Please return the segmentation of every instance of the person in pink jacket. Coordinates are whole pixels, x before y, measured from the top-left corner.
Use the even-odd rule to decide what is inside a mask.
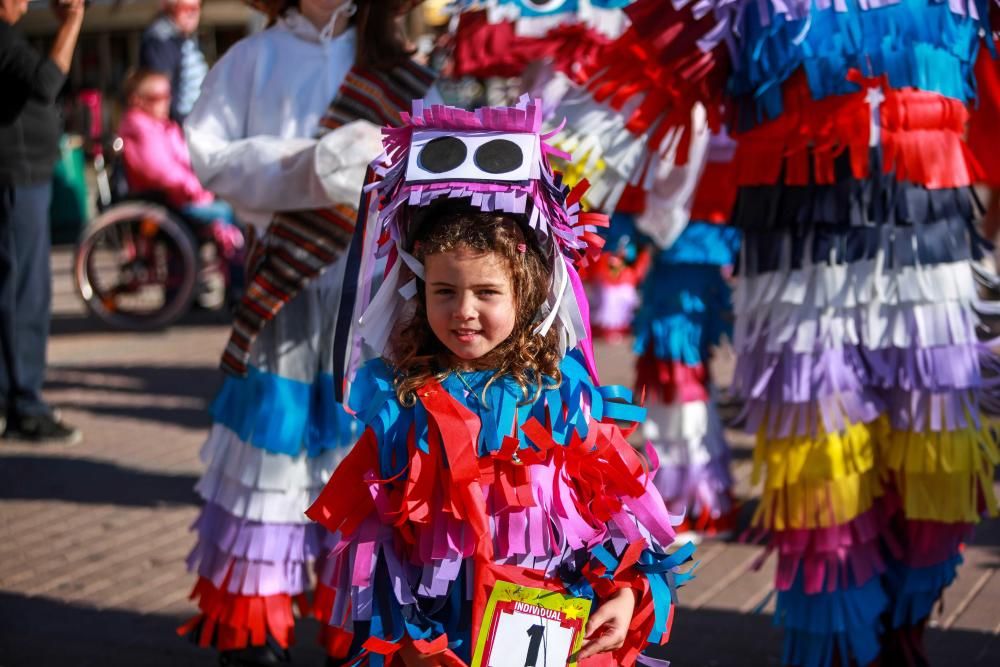
[[[148,70],[140,70],[130,76],[125,85],[127,109],[119,126],[118,133],[124,141],[124,160],[126,179],[132,192],[153,191],[163,194],[169,204],[191,217],[207,222],[218,221],[233,224],[232,209],[201,185],[192,167],[182,128],[169,115],[171,96],[170,81],[165,75]]]

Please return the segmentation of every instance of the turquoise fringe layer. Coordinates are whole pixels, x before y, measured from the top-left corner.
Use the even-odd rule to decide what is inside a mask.
[[[634,349],[640,356],[651,351],[658,359],[681,362],[689,366],[699,365],[708,356],[710,347],[719,344],[723,336],[732,336],[732,321],[725,316],[732,310],[730,287],[725,281],[718,267],[707,265],[661,264],[657,260],[642,286],[642,304],[633,321],[633,329],[635,336]]]
[[[251,366],[246,378],[227,377],[210,409],[214,421],[225,426],[237,434],[242,441],[271,453],[297,456],[304,452],[311,458],[333,448],[352,445],[362,433],[361,424],[335,400],[332,374],[319,374],[312,384],[293,380],[262,371]]]
[[[834,656],[839,656],[841,665],[845,667],[855,661],[862,666],[872,662],[880,653],[880,618],[889,604],[880,580],[875,576],[862,586],[811,595],[804,594],[801,574],[789,591],[778,591],[775,624],[785,627],[782,664],[804,667],[834,667]]]
[[[699,221],[693,221],[688,224],[674,243],[669,247],[660,251],[655,259],[657,265],[680,264],[704,264],[719,267],[732,266],[737,261],[741,240],[741,233],[739,229],[725,225]]]
[[[897,4],[866,10],[860,9],[858,0],[847,0],[848,12],[839,12],[832,8],[811,10],[808,19],[790,20],[774,13],[771,3],[748,3],[741,26],[737,63],[729,82],[729,93],[740,100],[742,108],[740,127],[745,130],[756,123],[775,118],[782,113],[782,83],[800,68],[804,69],[814,98],[857,92],[859,86],[846,80],[846,73],[853,68],[870,77],[886,75],[892,88],[912,87],[968,102],[976,99],[976,87],[973,69],[980,45],[980,21],[952,12],[948,2],[933,2],[929,0],[901,0]],[[980,17],[989,17],[988,0],[977,0]],[[762,26],[760,10],[762,4],[770,14],[770,25]]]

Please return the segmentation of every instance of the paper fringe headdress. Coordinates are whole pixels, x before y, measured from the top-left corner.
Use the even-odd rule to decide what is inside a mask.
[[[412,114],[403,114],[403,126],[383,129],[385,153],[372,163],[359,210],[359,219],[349,253],[335,344],[335,370],[338,392],[344,379],[351,379],[361,359],[362,343],[379,355],[386,349],[394,325],[405,316],[408,302],[417,294],[416,278],[423,278],[423,267],[411,253],[415,214],[440,201],[457,200],[471,210],[509,214],[519,220],[550,262],[551,282],[548,296],[537,317],[536,334],[544,335],[555,326],[563,353],[579,347],[595,376],[589,332],[589,311],[577,269],[598,257],[603,242],[596,229],[608,225],[607,216],[581,210],[580,199],[587,186],[585,181],[571,190],[549,164],[550,154],[569,159],[547,143],[553,133],[542,134],[542,101],[524,96],[515,107],[486,107],[471,111],[440,105],[426,107],[415,101]],[[376,266],[383,257],[387,261],[384,276],[374,293]]]

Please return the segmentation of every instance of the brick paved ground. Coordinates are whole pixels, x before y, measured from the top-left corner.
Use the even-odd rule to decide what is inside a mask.
[[[193,612],[186,596],[192,582],[182,563],[193,539],[186,529],[198,511],[192,487],[201,469],[197,454],[208,423],[205,410],[219,380],[214,366],[227,329],[221,318],[210,315],[191,316],[169,332],[145,335],[109,333],[85,316],[73,297],[66,250],[54,254],[56,303],[50,352],[48,396],[85,434],[84,442],[72,447],[29,447],[0,442],[0,666],[213,665],[213,657],[176,637],[174,627]],[[777,664],[778,633],[771,628],[769,589],[772,562],[756,573],[748,568],[761,551],[753,546],[706,541],[699,550],[699,578],[684,590],[668,655],[678,665],[751,666]],[[935,665],[1000,665],[1000,523],[984,524],[938,614],[929,641]],[[313,645],[316,625],[303,622],[294,664],[320,666],[323,657]],[[600,351],[608,381],[628,381],[628,353],[619,348]],[[749,498],[749,446],[744,438],[734,443],[739,494]]]

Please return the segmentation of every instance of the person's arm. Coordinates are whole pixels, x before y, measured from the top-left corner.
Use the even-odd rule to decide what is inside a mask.
[[[49,55],[50,59],[64,75],[68,73],[72,63],[72,58],[83,21],[85,11],[84,0],[58,0],[58,4],[55,4],[53,10],[60,22],[60,26]]]
[[[286,138],[268,135],[247,136],[247,112],[255,102],[251,99],[256,66],[255,57],[234,46],[207,75],[198,101],[184,123],[192,165],[202,184],[209,190],[239,207],[264,212],[317,208],[339,203],[354,205],[358,202],[366,165],[381,152],[380,129],[370,123],[356,122],[327,134],[321,141],[310,138]]]
[[[18,36],[10,26],[4,23],[0,26],[4,47],[0,52],[0,89],[25,91],[26,99],[33,98],[47,104],[54,102],[65,81],[82,22],[83,14],[83,0],[71,0],[70,5],[54,9],[60,24],[50,55],[46,57],[34,50],[28,43]]]

